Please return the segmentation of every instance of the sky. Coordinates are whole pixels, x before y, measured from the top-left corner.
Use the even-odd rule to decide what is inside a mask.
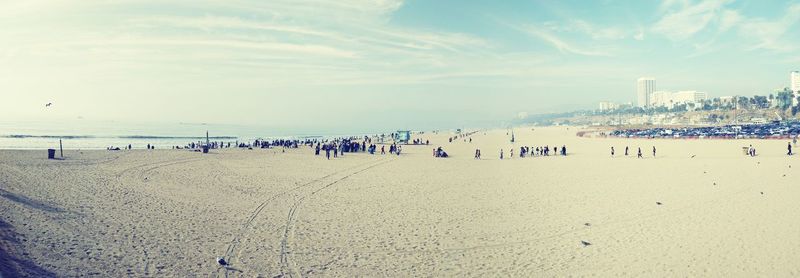
[[[402,128],[419,129],[499,125],[521,115],[596,108],[599,101],[634,102],[636,79],[643,76],[656,77],[658,90],[698,90],[713,96],[768,94],[789,84],[789,71],[800,69],[800,1],[669,0],[663,1],[530,1],[277,0],[258,1],[90,0],[70,1],[0,0],[0,119],[8,121],[45,120],[100,120],[142,122],[244,124],[312,128]]]

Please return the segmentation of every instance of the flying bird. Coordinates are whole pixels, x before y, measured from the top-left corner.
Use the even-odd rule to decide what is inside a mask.
[[[52,102],[48,103],[44,106],[46,107],[50,107],[52,104]]]
[[[592,245],[590,242],[584,241],[582,239],[581,243],[584,247]]]

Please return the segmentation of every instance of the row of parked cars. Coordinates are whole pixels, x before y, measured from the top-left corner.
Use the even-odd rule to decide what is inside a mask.
[[[800,134],[800,122],[794,121],[775,121],[770,123],[760,124],[732,125],[701,127],[661,128],[639,129],[630,129],[616,130],[610,133],[610,136],[630,138],[759,138],[763,139],[774,138],[794,138]]]

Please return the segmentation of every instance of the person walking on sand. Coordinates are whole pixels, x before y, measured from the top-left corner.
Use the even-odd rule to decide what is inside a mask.
[[[652,150],[653,154],[653,157],[656,157],[656,148],[654,145]]]
[[[792,150],[792,144],[790,143],[788,143],[788,151],[787,155],[791,155],[789,156],[793,155]]]
[[[480,159],[480,149],[476,149],[474,158],[476,159]]]
[[[627,145],[625,148],[625,154],[623,155],[628,156],[628,152],[629,148]]]
[[[614,157],[615,153],[614,147],[612,145],[611,150],[611,156]]]
[[[637,157],[639,158],[643,158],[641,150],[641,148],[638,148],[638,155]]]
[[[501,149],[500,152],[500,159],[503,160],[504,156],[503,149]]]
[[[326,157],[329,161],[330,159],[330,150],[329,146],[325,146],[324,148],[326,153]]]
[[[510,153],[509,158],[513,158],[513,154],[514,154],[513,150],[515,149],[511,148],[510,151]]]

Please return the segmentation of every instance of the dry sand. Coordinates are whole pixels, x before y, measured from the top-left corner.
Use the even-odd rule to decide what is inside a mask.
[[[236,270],[227,270],[229,276],[452,276],[756,276],[779,277],[800,275],[800,162],[800,156],[785,156],[786,141],[646,140],[578,138],[578,127],[516,128],[516,145],[568,145],[569,156],[498,160],[500,147],[511,148],[505,129],[474,134],[472,142],[447,142],[447,134],[424,134],[431,146],[404,146],[403,156],[349,154],[329,162],[308,148],[293,150],[220,150],[207,155],[182,150],[128,151],[67,151],[65,161],[47,161],[45,151],[0,151],[0,271],[5,277],[30,276],[224,276],[227,271],[219,268],[214,259],[223,255]],[[433,148],[440,145],[453,157],[446,159],[431,158]],[[753,158],[742,155],[741,146],[755,145],[761,155]],[[476,161],[472,157],[476,146],[482,149],[484,160]],[[631,157],[621,156],[625,145],[632,146]],[[645,159],[635,159],[636,147],[642,147]],[[610,158],[610,146],[616,146],[617,157]],[[659,149],[657,159],[650,154],[654,144]]]

